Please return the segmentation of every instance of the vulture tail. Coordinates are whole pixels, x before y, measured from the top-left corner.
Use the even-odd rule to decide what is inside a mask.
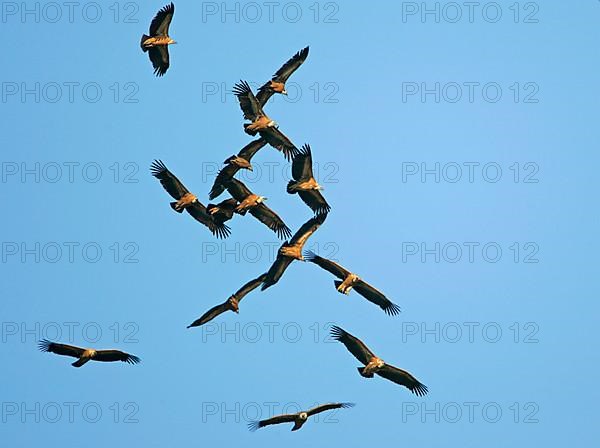
[[[338,280],[334,280],[334,284],[337,290],[340,287],[343,282]]]
[[[367,374],[364,373],[364,367],[359,367],[357,369],[360,375],[366,378],[373,378],[374,376],[374,374],[373,373]]]
[[[254,130],[250,130],[247,128],[251,125],[247,123],[245,124],[244,125],[244,129],[246,133],[252,136],[255,136],[257,133],[258,132]]]
[[[78,368],[82,366],[87,363],[90,359],[86,357],[87,358],[81,358],[76,361],[73,363],[71,365]]]
[[[144,42],[151,37],[143,33],[140,45],[143,52],[147,52],[148,50],[148,48],[144,46]]]
[[[185,208],[177,208],[177,202],[170,202],[170,205],[172,209],[179,213],[182,213],[184,209]]]
[[[293,194],[296,193],[296,181],[292,180],[291,179],[288,183],[287,187],[287,191],[289,194]]]

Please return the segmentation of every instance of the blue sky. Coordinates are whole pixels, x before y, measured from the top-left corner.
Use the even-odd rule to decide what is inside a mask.
[[[2,440],[8,445],[167,446],[241,443],[250,447],[279,443],[289,447],[394,442],[409,446],[447,445],[502,447],[512,443],[562,446],[576,435],[582,444],[596,440],[598,390],[593,381],[598,364],[596,325],[598,288],[595,272],[598,241],[591,236],[599,220],[595,200],[598,136],[598,2],[482,2],[471,11],[460,2],[423,2],[432,12],[424,15],[422,2],[316,2],[279,3],[271,13],[265,4],[224,2],[230,12],[223,16],[222,2],[178,1],[172,27],[171,68],[163,79],[156,79],[138,41],[162,3],[76,4],[71,12],[64,4],[25,2],[2,2],[0,33],[5,39],[2,81],[2,174],[0,190],[6,213],[2,223],[0,383]],[[230,238],[221,243],[188,216],[172,213],[167,195],[148,171],[152,160],[159,157],[205,204],[216,168],[249,141],[235,97],[227,93],[240,78],[255,86],[267,80],[284,61],[308,44],[310,57],[291,79],[290,98],[276,97],[267,110],[297,146],[310,143],[332,213],[307,246],[335,259],[386,293],[404,312],[392,319],[353,292],[346,298],[335,291],[332,277],[312,264],[294,263],[275,287],[247,296],[238,315],[227,313],[203,329],[185,329],[190,322],[268,268],[279,243],[270,231],[250,217],[235,217]],[[255,156],[256,177],[241,177],[295,230],[312,215],[308,207],[285,191],[289,170],[281,154],[268,147]],[[424,399],[380,378],[365,380],[356,373],[357,361],[339,344],[326,341],[332,322],[361,338],[387,362],[409,370],[430,388]],[[43,337],[83,346],[123,349],[142,358],[140,366],[92,363],[74,370],[69,359],[37,352],[36,341]],[[309,423],[296,434],[283,425],[249,433],[246,420],[329,401],[352,401],[358,406]]]

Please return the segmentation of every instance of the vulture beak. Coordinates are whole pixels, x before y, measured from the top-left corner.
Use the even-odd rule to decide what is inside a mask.
[[[282,93],[282,94],[287,96],[288,94],[287,90],[283,90]]]
[[[253,172],[253,166],[251,165],[249,165],[248,168],[249,171]]]

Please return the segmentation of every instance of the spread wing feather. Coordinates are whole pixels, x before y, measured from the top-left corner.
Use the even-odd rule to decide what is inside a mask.
[[[307,411],[308,416],[310,416],[329,410],[343,408],[347,408],[354,407],[355,403],[344,402],[342,403],[332,403],[324,404],[314,407]]]
[[[273,147],[278,150],[282,152],[287,160],[291,160],[296,154],[298,150],[288,137],[283,134],[279,129],[274,127],[271,127],[260,131],[260,135]]]
[[[158,179],[163,187],[174,199],[178,200],[190,191],[180,182],[178,178],[169,171],[161,160],[154,160],[150,169],[152,175]]]
[[[365,365],[375,356],[367,346],[359,339],[337,326],[332,326],[331,331],[331,336],[336,340],[342,342],[351,353],[361,362]]]
[[[45,339],[38,342],[38,347],[40,351],[54,353],[59,355],[68,356],[76,358],[80,358],[83,354],[85,350],[84,348],[59,343],[55,343]]]
[[[369,301],[377,305],[384,310],[386,314],[393,316],[398,315],[401,311],[400,307],[389,300],[383,293],[364,281],[360,279],[354,286],[354,290]]]
[[[296,153],[293,159],[292,164],[292,175],[293,179],[297,181],[302,180],[307,180],[314,177],[313,175],[312,162],[312,155],[310,145],[306,144]]]
[[[287,268],[292,262],[293,260],[292,258],[278,254],[278,255],[275,261],[268,271],[262,285],[261,290],[264,290],[277,283],[280,279]]]
[[[347,270],[340,265],[328,259],[321,257],[317,255],[311,251],[307,251],[304,256],[305,260],[316,264],[325,270],[329,272],[338,278],[343,280],[352,273]]]
[[[307,57],[309,52],[309,47],[306,47],[299,51],[291,58],[273,75],[272,80],[276,82],[285,83],[294,72],[303,64]],[[271,83],[269,80],[259,90],[257,94],[257,98],[261,106],[264,106],[274,93],[270,87]]]
[[[154,37],[159,36],[168,36],[169,28],[175,9],[174,5],[172,2],[160,9],[153,19],[150,26],[149,30],[149,34]]]
[[[427,394],[428,388],[407,371],[395,367],[387,364],[375,373],[395,383],[406,387],[417,396],[423,396]]]
[[[292,235],[291,231],[279,216],[272,210],[263,203],[261,203],[249,209],[249,212],[260,221],[266,225],[277,234],[280,239],[288,238]]]
[[[246,81],[241,81],[234,85],[233,92],[237,97],[244,115],[244,118],[251,121],[255,121],[259,117],[265,115],[261,107],[251,89],[249,85]]]
[[[106,362],[111,362],[118,361],[125,362],[131,364],[137,364],[141,362],[140,358],[136,356],[117,350],[97,350],[93,360],[97,361]]]
[[[260,428],[270,425],[283,423],[294,422],[297,415],[295,414],[284,414],[267,419],[263,420],[250,422],[248,425],[249,431],[255,431]]]
[[[319,190],[310,190],[306,191],[302,190],[297,192],[303,202],[317,215],[325,215],[330,212],[331,208]]]
[[[231,230],[228,226],[221,222],[221,223],[216,222],[210,214],[208,214],[207,209],[198,201],[197,201],[186,207],[186,211],[199,222],[206,226],[216,237],[221,239],[226,238],[231,234]]]
[[[302,225],[298,231],[294,235],[291,239],[289,245],[298,245],[303,246],[306,242],[309,237],[322,225],[326,218],[326,215],[319,215],[310,219]]]
[[[162,77],[166,73],[170,65],[170,62],[168,46],[164,45],[149,48],[148,51],[149,58],[153,66],[155,76]]]

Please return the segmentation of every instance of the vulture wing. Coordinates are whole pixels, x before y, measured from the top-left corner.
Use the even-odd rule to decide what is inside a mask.
[[[299,51],[282,66],[272,77],[272,81],[285,83],[294,72],[301,66],[308,56],[309,50],[309,46]],[[257,95],[257,98],[261,106],[264,106],[274,93],[270,87],[270,80],[260,88]]]
[[[234,85],[233,92],[237,97],[244,115],[244,118],[251,121],[255,121],[259,117],[265,115],[261,107],[253,93],[249,85],[246,81],[241,81]]]
[[[306,143],[296,154],[293,159],[292,164],[292,177],[297,181],[304,179],[308,179],[313,178],[312,161],[312,155],[310,146]]]
[[[56,343],[44,339],[38,342],[38,347],[40,351],[53,353],[64,356],[68,356],[76,358],[80,358],[84,353],[85,349],[78,347],[64,344]]]
[[[279,216],[272,210],[263,203],[261,203],[256,206],[249,209],[249,212],[260,221],[266,225],[277,234],[280,239],[288,238],[292,235],[291,231]]]
[[[180,182],[178,178],[171,173],[166,167],[163,162],[159,160],[155,160],[151,166],[151,172],[154,177],[158,178],[163,187],[174,199],[178,200],[190,191]]]
[[[297,245],[304,246],[307,240],[323,223],[325,221],[326,215],[320,215],[312,218],[303,224],[290,240],[290,245]]]
[[[155,76],[162,77],[166,73],[170,65],[169,53],[168,46],[164,45],[149,48],[148,51],[149,58],[153,66]]]
[[[239,171],[239,167],[229,164],[219,171],[209,194],[209,199],[214,199],[220,195],[225,189],[225,185],[228,181],[232,179],[235,174]]]
[[[213,218],[207,211],[205,207],[197,200],[185,209],[191,216],[199,222],[206,226],[216,237],[221,239],[226,238],[230,235],[231,231],[229,227],[221,222],[222,223],[217,223]]]
[[[392,316],[398,315],[401,312],[400,307],[392,302],[381,292],[364,281],[360,279],[354,286],[354,288],[358,293],[369,301],[377,305],[384,310],[385,313]]]
[[[215,306],[209,310],[196,320],[187,327],[188,328],[200,326],[212,320],[221,314],[229,310],[228,303],[227,301],[223,303]]]
[[[284,414],[267,419],[263,420],[250,422],[248,425],[249,431],[255,431],[260,428],[270,425],[283,423],[294,422],[297,414]]]
[[[337,326],[332,326],[331,331],[331,336],[336,340],[342,342],[351,353],[361,362],[366,365],[374,355],[366,345],[359,339]]]
[[[237,300],[240,301],[249,293],[255,289],[263,283],[267,275],[266,272],[258,277],[249,281],[240,288],[234,295]]]
[[[106,362],[112,362],[117,361],[126,362],[130,364],[136,364],[141,362],[140,358],[136,356],[117,350],[98,350],[93,360],[97,361]]]
[[[307,251],[304,255],[305,260],[316,264],[325,270],[331,273],[338,278],[344,280],[348,275],[352,274],[350,272],[338,264],[328,259],[321,257],[317,255],[311,251]]]
[[[260,131],[260,135],[273,147],[278,150],[282,151],[287,161],[294,157],[298,150],[288,137],[283,134],[279,129],[274,127],[269,128]]]
[[[416,378],[406,371],[387,364],[375,373],[397,384],[407,387],[412,392],[418,396],[423,396],[427,394],[428,388],[423,384],[419,382]]]
[[[166,5],[161,9],[159,11],[153,19],[150,26],[149,30],[149,34],[154,37],[159,36],[168,36],[170,23],[174,14],[175,8],[173,3],[171,1],[170,5]]]
[[[317,215],[324,215],[328,214],[331,208],[319,190],[310,190],[306,191],[302,190],[297,192],[303,202]]]
[[[227,189],[231,196],[239,202],[241,202],[247,197],[253,193],[240,181],[233,178],[225,183],[226,190]]]
[[[343,403],[332,403],[320,405],[313,408],[307,411],[308,416],[310,416],[329,410],[343,408],[349,408],[355,406],[355,403],[349,403],[345,402]]]
[[[241,157],[250,162],[253,156],[268,143],[261,137],[251,142],[243,148],[242,148],[238,154],[239,157]]]
[[[278,282],[289,265],[292,263],[293,259],[289,257],[278,254],[278,255],[275,261],[268,271],[262,285],[261,290],[264,290],[268,288]]]

